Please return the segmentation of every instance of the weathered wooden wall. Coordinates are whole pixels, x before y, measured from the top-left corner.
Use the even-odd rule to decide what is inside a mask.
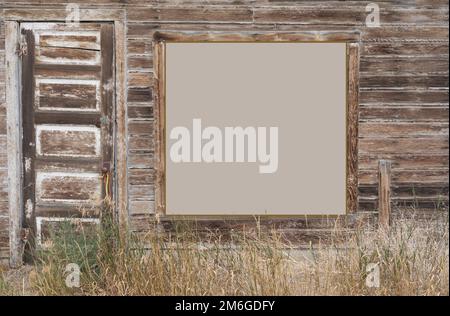
[[[154,150],[152,82],[153,78],[152,33],[159,30],[194,30],[249,31],[356,30],[361,32],[359,140],[359,208],[361,212],[373,212],[377,206],[377,165],[379,159],[392,159],[392,197],[395,205],[433,209],[440,203],[448,204],[448,136],[449,132],[448,65],[449,49],[448,0],[409,0],[377,1],[381,10],[381,28],[367,28],[365,6],[372,1],[318,1],[238,0],[234,1],[216,0],[175,0],[171,1],[117,0],[90,0],[73,1],[39,0],[17,1],[3,0],[0,8],[31,8],[48,9],[50,19],[52,8],[61,8],[63,2],[79,2],[82,8],[104,9],[109,8],[126,8],[127,41],[128,111],[128,156],[129,210],[132,227],[136,230],[145,229],[146,218],[154,211],[154,189],[153,154]],[[4,24],[0,14],[0,258],[8,257],[8,201],[6,147],[6,135],[4,40]]]

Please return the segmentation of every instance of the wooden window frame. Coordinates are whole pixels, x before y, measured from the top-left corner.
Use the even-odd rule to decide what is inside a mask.
[[[15,267],[22,265],[22,231],[23,212],[22,143],[21,95],[20,88],[21,79],[20,72],[21,61],[17,53],[20,37],[19,33],[20,23],[29,22],[66,22],[67,13],[65,9],[4,9],[4,16],[6,29],[5,50],[6,76],[6,103],[8,120],[7,125],[8,173],[8,191],[10,223],[9,227],[10,253],[10,266]],[[115,176],[114,188],[115,194],[115,206],[120,227],[125,228],[128,222],[127,157],[127,130],[126,119],[127,115],[126,100],[126,13],[124,9],[80,9],[80,22],[112,22],[114,26],[115,70],[116,92],[115,98],[116,122],[114,134]]]
[[[178,215],[166,215],[166,194],[165,190],[166,174],[166,136],[165,125],[166,121],[165,112],[165,42],[228,42],[232,43],[241,42],[331,42],[347,43],[347,95],[346,150],[347,154],[346,163],[346,215],[352,214],[357,211],[358,183],[358,116],[359,94],[359,59],[360,33],[355,31],[345,32],[328,31],[312,32],[250,32],[229,33],[225,32],[177,32],[171,31],[161,32],[154,32],[153,39],[154,62],[155,68],[155,137],[156,141],[155,148],[155,170],[156,174],[155,191],[155,210],[159,219],[176,219],[182,217]],[[236,217],[240,219],[252,217],[247,215],[226,215],[220,215],[224,219],[232,219]],[[307,215],[293,215],[287,216],[271,215],[257,217],[278,218],[293,218]],[[186,217],[197,219],[207,219],[211,216],[198,215]],[[319,215],[314,217],[323,217],[326,215]],[[216,219],[219,215],[212,215]]]

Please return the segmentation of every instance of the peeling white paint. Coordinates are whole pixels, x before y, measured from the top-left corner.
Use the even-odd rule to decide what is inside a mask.
[[[35,106],[40,110],[62,111],[69,112],[99,112],[101,105],[100,84],[99,80],[77,79],[68,79],[46,78],[35,78]],[[78,85],[95,86],[96,94],[96,105],[95,109],[72,108],[56,107],[40,107],[40,97],[43,96],[40,91],[40,84],[57,84],[74,85]],[[66,97],[71,97],[71,95],[63,95]]]
[[[113,89],[114,87],[114,80],[110,79],[109,79],[103,84],[103,88],[105,91],[109,91]]]
[[[56,58],[44,56],[41,55],[41,51],[44,47],[35,46],[35,58],[37,62],[44,63],[52,64],[71,65],[100,65],[101,58],[101,54],[100,51],[92,51],[94,58],[86,59],[74,59],[62,57],[56,57]],[[48,47],[49,50],[53,47]]]
[[[31,158],[27,157],[25,160],[25,170],[27,174],[30,171],[31,167]]]
[[[42,124],[36,126],[36,151],[37,155],[43,156],[64,157],[97,157],[101,155],[101,131],[98,127],[91,125],[83,125],[61,124],[56,125],[48,124]],[[54,153],[42,152],[41,133],[44,131],[49,131],[72,132],[89,132],[95,134],[95,155],[84,155],[68,153],[62,153],[60,152]]]
[[[84,203],[90,203],[94,201],[100,200],[102,187],[102,175],[99,173],[93,173],[65,172],[49,172],[38,171],[36,174],[36,197],[37,203],[44,202],[51,202],[66,203],[71,205],[75,204]],[[42,198],[43,192],[42,186],[44,181],[50,181],[48,180],[59,179],[65,179],[71,182],[95,183],[95,190],[90,192],[90,197],[87,199],[60,199]]]
[[[33,212],[33,204],[31,200],[32,199],[27,199],[25,209],[25,215],[28,220],[31,219]]]
[[[95,42],[92,43],[91,46],[85,47],[88,49],[95,49],[100,50],[100,32],[96,31],[69,31],[47,30],[35,30],[35,44],[40,47],[40,38],[42,35],[47,36],[54,36],[54,39],[51,40],[52,45],[70,48],[71,47],[76,48],[80,48],[80,41],[71,41],[58,39],[58,37],[63,36],[77,36],[81,37],[86,36],[95,36],[96,38]]]

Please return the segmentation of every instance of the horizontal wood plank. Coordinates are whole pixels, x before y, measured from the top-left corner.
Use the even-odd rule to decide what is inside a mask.
[[[363,138],[359,140],[359,153],[388,153],[393,154],[393,153],[416,154],[430,153],[443,154],[448,153],[449,145],[448,137],[434,138],[424,138],[417,137],[413,138],[381,138],[379,139]]]
[[[400,121],[423,122],[449,122],[449,110],[448,106],[436,107],[410,106],[360,106],[360,119],[366,121],[366,120],[381,121]]]
[[[392,154],[371,152],[369,153],[360,153],[358,161],[360,170],[370,169],[371,170],[376,170],[380,159],[389,159],[392,163],[392,167],[397,169],[418,170],[423,169],[430,170],[434,169],[443,170],[447,169],[449,164],[449,153],[435,154],[425,152],[420,154],[407,154],[400,152]]]
[[[448,74],[434,75],[408,75],[386,74],[378,74],[374,75],[365,75],[360,77],[360,84],[361,88],[386,90],[391,89],[403,89],[407,90],[437,88],[442,88],[440,89],[448,88],[449,84],[449,78]]]
[[[423,74],[431,75],[436,74],[444,74],[448,75],[449,62],[448,58],[433,58],[423,57],[411,58],[407,57],[403,58],[388,58],[366,57],[361,59],[360,69],[363,77],[367,73],[371,75],[378,74],[378,73],[399,75],[404,74],[412,74],[416,75]]]
[[[216,7],[186,7],[172,6],[174,7],[146,8],[128,8],[128,12],[127,17],[129,21],[147,21],[145,22],[157,21],[161,22],[166,21],[189,21],[206,22],[210,21],[219,22],[253,22],[253,12],[251,9],[227,7],[218,8]]]
[[[426,137],[430,137],[449,136],[449,123],[437,123],[433,122],[427,123],[408,123],[410,122],[402,123],[394,122],[390,123],[376,122],[361,122],[359,125],[359,136],[364,138],[365,137],[371,138],[376,137],[413,137],[417,136]]]
[[[431,183],[439,185],[444,187],[444,186],[448,185],[448,181],[449,175],[448,169],[444,170],[392,170],[392,184],[427,184]],[[370,184],[378,184],[377,170],[360,170],[359,173],[359,185]]]

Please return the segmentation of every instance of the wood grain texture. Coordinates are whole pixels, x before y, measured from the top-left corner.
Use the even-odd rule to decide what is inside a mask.
[[[52,156],[79,157],[96,157],[100,155],[100,130],[97,128],[93,128],[81,130],[70,130],[70,128],[66,130],[58,129],[58,126],[42,126],[37,132],[36,139],[37,155]]]
[[[23,8],[27,6],[19,3],[19,7],[17,8],[4,9],[3,15],[6,20],[27,21],[45,21],[43,22],[52,21],[62,21],[64,22],[67,16],[67,11],[63,8],[51,8],[47,7],[39,8]],[[111,8],[99,10],[80,8],[80,21],[107,21],[124,20],[124,10]]]
[[[380,228],[386,228],[390,225],[391,209],[391,165],[390,161],[384,160],[379,160],[378,181],[378,201],[379,223]]]
[[[122,33],[114,32],[123,47],[114,47],[123,60],[116,60],[117,73],[116,96],[118,127],[115,137],[120,155],[117,165],[117,179],[121,181],[116,190],[122,204],[120,214],[128,219],[128,210],[134,214],[130,224],[142,228],[148,216],[155,208],[149,191],[155,180],[146,175],[158,165],[155,149],[158,139],[157,128],[153,135],[135,130],[136,134],[128,135],[128,122],[144,120],[150,125],[158,113],[157,84],[152,74],[157,72],[153,39],[155,33],[177,32],[208,33],[248,34],[257,33],[306,33],[310,39],[323,38],[323,32],[357,32],[360,36],[361,70],[359,76],[361,98],[359,104],[358,210],[374,210],[377,206],[377,193],[364,193],[365,188],[377,186],[378,159],[392,160],[392,193],[393,205],[435,208],[441,199],[448,200],[448,150],[448,96],[448,0],[414,0],[377,1],[382,11],[380,28],[364,27],[366,1],[305,1],[241,0],[237,1],[213,0],[204,1],[180,0],[175,7],[170,0],[103,0],[95,1],[82,0],[81,21],[116,21],[122,28]],[[6,21],[64,21],[66,16],[65,3],[74,1],[41,0],[19,1],[5,0],[5,10],[0,11],[0,148],[9,148],[0,153],[0,173],[15,178],[9,167],[18,156],[9,146],[14,140],[7,139],[5,131],[14,135],[10,120],[6,121],[12,90],[4,85],[10,73],[8,63],[8,43],[11,33],[5,30]],[[55,65],[45,63],[36,65],[34,72],[37,78],[73,78],[91,80],[100,80],[100,65]],[[14,215],[14,205],[19,205],[4,180],[0,185],[0,203],[6,204]],[[60,124],[72,124],[74,119],[52,114],[37,118],[37,122],[49,121]],[[100,127],[100,120],[88,115],[80,115],[80,121]],[[52,48],[59,45],[56,38],[43,36],[44,46]],[[92,38],[83,38],[79,45],[91,49],[97,49]],[[51,163],[74,171],[78,166],[59,161]],[[10,248],[0,244],[0,258],[5,258]],[[133,184],[129,184],[127,173],[133,169]],[[58,23],[53,29],[62,31],[64,23]],[[77,42],[67,37],[65,47]],[[421,191],[417,198],[412,192],[419,187]],[[128,209],[128,192],[132,192]],[[145,196],[149,201],[137,200]],[[92,31],[91,27],[86,26],[86,31]],[[11,52],[16,49],[9,46]]]
[[[101,123],[102,169],[103,176],[108,175],[108,177],[113,177],[114,173],[110,166],[115,166],[115,163],[113,155],[114,147],[114,143],[113,139],[114,135],[115,106],[114,102],[115,80],[115,69],[114,38],[114,25],[111,23],[103,23],[100,28],[101,66],[101,112],[102,114]],[[108,184],[104,183],[102,190],[102,197],[114,199],[113,183],[109,182]]]
[[[24,208],[23,213],[23,228],[30,229],[35,232],[35,206],[36,186],[35,175],[36,141],[34,120],[35,106],[35,79],[34,74],[35,52],[35,35],[32,29],[27,29],[21,28],[21,40],[26,43],[27,51],[26,55],[22,56],[21,90],[22,134],[22,143],[23,199]],[[29,242],[26,243],[25,254],[29,261],[30,251],[35,247],[34,238],[30,238]]]
[[[385,158],[391,160],[393,168],[408,170],[440,170],[448,168],[449,162],[449,157],[447,153],[436,154],[432,153],[409,154],[405,153],[396,153],[392,154],[371,152],[369,153],[359,153],[359,170],[376,170],[378,160]]]
[[[431,184],[440,185],[444,187],[448,185],[449,170],[448,168],[436,170],[436,169],[421,168],[417,169],[404,170],[402,169],[393,170],[392,175],[392,183],[399,185],[409,185],[414,188],[417,184]],[[359,185],[366,185],[377,184],[377,170],[359,170]]]
[[[36,86],[36,93],[38,96],[37,108],[79,109],[82,110],[97,110],[99,97],[97,93],[97,86],[92,84],[68,83],[61,83],[55,82],[53,83],[42,83]]]
[[[358,180],[358,135],[359,109],[359,69],[360,51],[359,44],[353,43],[351,44],[347,44],[348,71],[347,98],[347,137],[346,141],[347,153],[346,175],[347,197],[347,212],[352,213],[357,212]]]
[[[25,23],[20,26],[27,45],[27,52],[22,57],[22,107],[24,187],[23,191],[24,207],[24,227],[31,229],[32,233],[27,246],[27,253],[39,247],[41,218],[44,216],[56,221],[67,215],[80,218],[84,215],[86,208],[98,216],[100,208],[105,198],[113,198],[112,181],[103,181],[105,173],[112,178],[113,159],[114,106],[115,77],[114,68],[114,27],[112,23],[88,24],[70,29],[73,34],[88,27],[100,46],[98,67],[91,67],[89,71],[97,71],[93,79],[65,78],[48,76],[44,78],[41,72],[38,79],[34,72],[36,64],[54,64],[52,70],[57,70],[60,64],[64,74],[67,68],[67,59],[57,59],[44,63],[34,55],[42,34],[52,33],[52,43],[60,43],[67,35],[67,31],[54,23]],[[67,50],[79,51],[79,46],[87,46],[84,36],[71,36]],[[74,63],[69,69],[76,73],[78,64]],[[80,73],[84,72],[87,67],[81,66]],[[75,44],[76,39],[81,41],[80,45]],[[90,52],[94,50],[82,49]]]
[[[15,22],[7,22],[6,25],[7,30],[6,35],[6,64],[7,68],[6,79],[6,98],[8,122],[7,129],[8,172],[8,188],[9,210],[9,262],[12,267],[19,267],[22,263],[22,246],[21,237],[23,200],[22,193],[22,160],[21,147],[22,143],[20,129],[21,122],[20,99],[19,59],[16,53],[17,46],[19,42],[19,24]],[[2,226],[3,230],[6,226]]]
[[[155,71],[155,90],[157,93],[155,103],[155,152],[155,169],[156,173],[155,194],[155,210],[158,215],[162,216],[165,212],[165,154],[166,150],[165,139],[165,68],[165,46],[164,41],[155,39],[153,48],[154,54],[154,61],[156,66]]]
[[[114,25],[115,37],[114,39],[116,75],[116,93],[115,97],[116,105],[116,117],[117,123],[115,136],[117,153],[115,158],[116,168],[116,202],[119,221],[122,228],[128,226],[129,211],[128,190],[128,180],[127,157],[128,152],[127,137],[127,114],[126,91],[127,84],[126,79],[126,39],[124,19],[120,18],[115,20]]]
[[[153,36],[155,41],[166,41],[175,42],[179,41],[186,42],[194,41],[227,42],[250,42],[265,41],[278,42],[301,41],[331,41],[354,42],[359,41],[360,37],[360,32],[356,31],[345,32],[335,31],[324,31],[292,32],[238,32],[182,32],[168,31],[164,32],[156,31]]]

